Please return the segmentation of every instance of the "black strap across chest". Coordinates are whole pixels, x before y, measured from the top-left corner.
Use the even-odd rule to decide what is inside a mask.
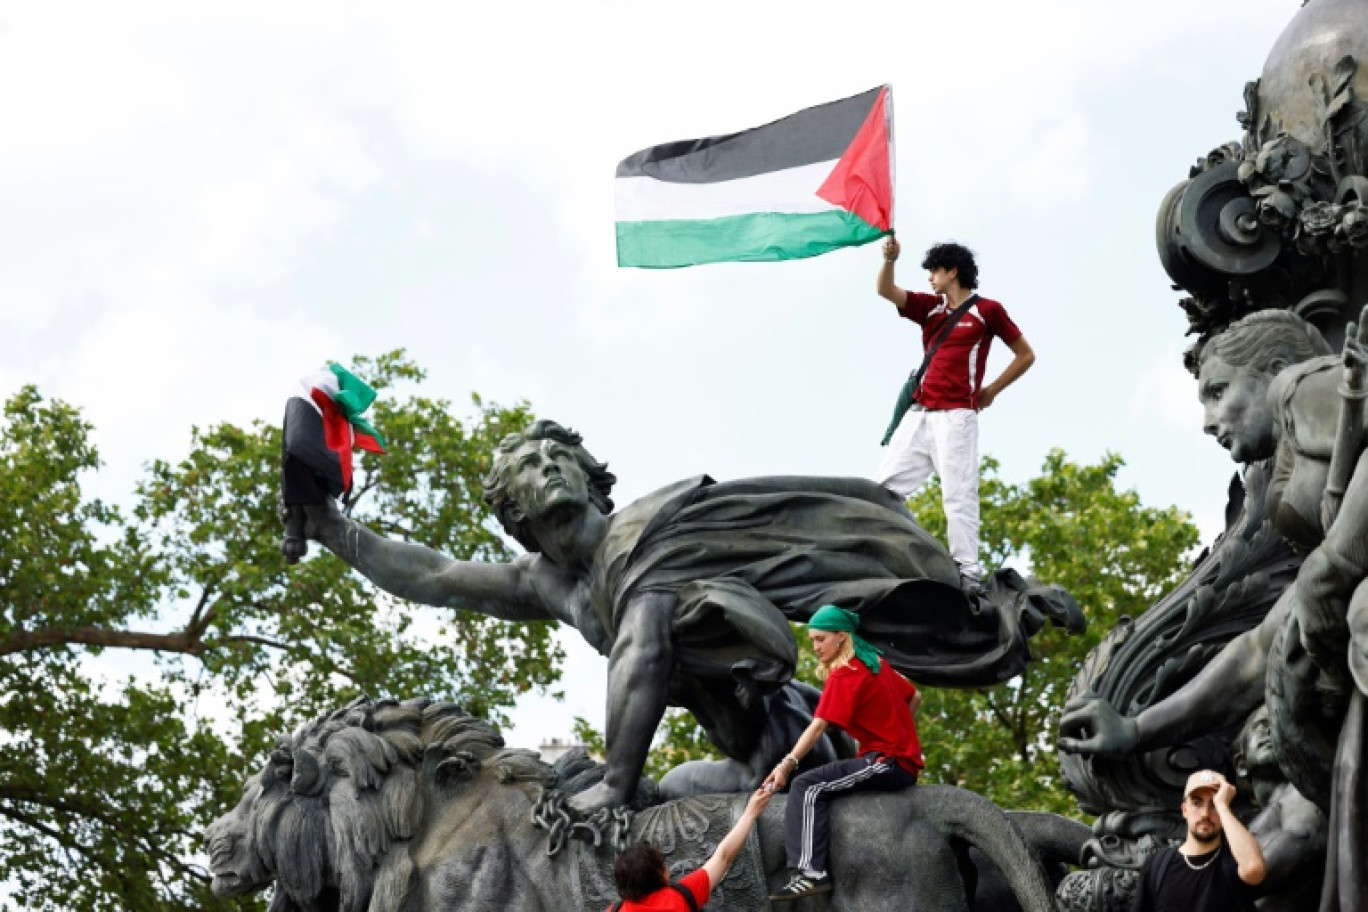
[[[960,318],[975,304],[978,298],[978,294],[972,294],[950,313],[936,337],[926,351],[923,362],[910,377],[912,393],[915,394],[935,354],[958,323]]]

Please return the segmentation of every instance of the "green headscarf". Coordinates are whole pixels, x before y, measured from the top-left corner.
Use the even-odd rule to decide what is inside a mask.
[[[808,628],[829,632],[840,632],[849,634],[855,656],[868,667],[872,673],[878,674],[881,666],[880,651],[856,633],[859,625],[859,615],[831,604],[818,609],[807,622]]]

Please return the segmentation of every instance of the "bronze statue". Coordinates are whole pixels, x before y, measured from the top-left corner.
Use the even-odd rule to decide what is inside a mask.
[[[342,912],[601,912],[617,899],[612,843],[593,846],[536,828],[549,792],[572,792],[601,771],[578,749],[549,767],[532,751],[506,747],[497,729],[453,704],[424,699],[372,701],[362,698],[279,740],[267,761],[246,781],[239,804],[212,823],[204,834],[214,895],[244,897],[274,883],[274,911],[335,910]],[[1082,826],[1048,814],[1010,816],[982,797],[952,786],[926,786],[889,796],[853,796],[833,817],[840,890],[827,907],[831,912],[899,908],[955,912],[1002,907],[1013,899],[1029,912],[1051,912],[1051,885],[1040,860],[1077,847]],[[702,866],[732,825],[746,795],[719,794],[680,799],[630,816],[619,841],[646,840],[664,850],[672,876]],[[772,909],[766,897],[782,871],[782,796],[776,796],[726,877],[714,884],[708,908],[752,912]],[[998,906],[975,903],[962,878],[956,846],[970,843],[1002,889]]]
[[[1319,898],[1327,838],[1328,816],[1286,780],[1273,747],[1267,709],[1261,706],[1250,716],[1231,745],[1231,757],[1237,777],[1252,790],[1258,813],[1249,823],[1249,829],[1262,847],[1270,887],[1265,893],[1264,902],[1267,907],[1289,909],[1313,908]]]
[[[1160,260],[1185,298],[1180,302],[1199,341],[1191,356],[1205,410],[1205,426],[1243,467],[1232,486],[1226,528],[1183,583],[1138,619],[1124,621],[1094,650],[1075,680],[1061,725],[1061,769],[1086,810],[1100,815],[1092,851],[1096,866],[1069,876],[1059,894],[1070,910],[1123,909],[1141,854],[1171,834],[1166,807],[1191,769],[1246,763],[1244,739],[1230,740],[1239,725],[1268,726],[1267,747],[1257,765],[1262,809],[1250,824],[1272,860],[1260,907],[1267,912],[1308,908],[1318,895],[1322,912],[1368,911],[1368,881],[1361,862],[1368,850],[1368,779],[1362,776],[1368,716],[1368,481],[1364,463],[1364,303],[1368,298],[1368,67],[1368,7],[1359,0],[1309,0],[1292,20],[1270,52],[1261,77],[1245,87],[1244,136],[1203,156],[1161,203],[1157,227]]]
[[[1368,471],[1352,471],[1343,489],[1342,466],[1363,460],[1362,419],[1368,336],[1351,323],[1342,356],[1320,355],[1328,349],[1319,333],[1302,319],[1282,311],[1262,311],[1243,318],[1199,348],[1194,356],[1206,430],[1240,462],[1272,459],[1273,471],[1264,506],[1279,532],[1297,547],[1310,549],[1293,582],[1257,627],[1235,638],[1183,687],[1132,717],[1120,714],[1106,701],[1088,693],[1072,700],[1061,719],[1060,749],[1080,753],[1136,752],[1174,744],[1238,723],[1264,705],[1270,722],[1271,742],[1281,773],[1294,789],[1286,797],[1291,806],[1308,799],[1329,813],[1336,748],[1352,685],[1347,670],[1351,619],[1367,610],[1354,593],[1368,574]],[[1274,867],[1270,887],[1292,891],[1304,871],[1289,862]],[[1261,836],[1277,836],[1266,819]]]
[[[686,706],[729,760],[689,767],[661,783],[666,795],[755,788],[809,721],[816,694],[791,680],[797,652],[788,621],[802,621],[824,603],[859,611],[864,633],[900,671],[927,685],[983,686],[1008,680],[1029,662],[1027,639],[1048,618],[1077,630],[1084,623],[1075,603],[1060,589],[1029,585],[1011,571],[998,571],[986,597],[971,603],[960,588],[958,570],[944,547],[918,526],[894,494],[864,479],[776,477],[717,483],[704,475],[673,484],[613,513],[613,475],[585,449],[579,435],[551,421],[540,421],[500,443],[484,486],[503,527],[531,553],[507,564],[455,561],[418,544],[382,538],[328,507],[309,507],[307,533],[395,596],[431,605],[472,610],[510,621],[557,620],[573,626],[608,660],[607,769],[602,783],[574,798],[574,808],[585,813],[631,800],[653,735],[667,705]],[[847,748],[830,738],[809,762],[828,762]]]

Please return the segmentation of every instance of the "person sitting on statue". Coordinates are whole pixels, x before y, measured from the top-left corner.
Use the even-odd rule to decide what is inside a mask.
[[[794,778],[785,813],[785,849],[792,876],[785,886],[769,897],[772,901],[792,900],[832,890],[827,869],[829,830],[829,800],[832,796],[859,791],[888,791],[914,786],[924,765],[915,717],[922,698],[915,686],[880,658],[879,651],[857,634],[859,616],[830,604],[819,609],[808,622],[808,633],[826,682],[811,725],[765,780],[766,788],[781,788],[830,725],[844,730],[861,745],[858,758],[834,761],[806,771]]]
[[[417,543],[385,538],[344,517],[333,504],[306,508],[306,532],[381,588],[400,598],[518,621],[557,620],[575,627],[608,661],[605,774],[601,783],[570,798],[571,807],[582,815],[625,804],[634,796],[653,736],[668,704],[687,708],[727,759],[665,776],[660,789],[667,796],[754,789],[811,719],[810,693],[791,679],[798,655],[788,621],[805,621],[820,605],[837,601],[860,612],[868,637],[882,647],[890,663],[930,684],[984,686],[1012,678],[1030,661],[1027,640],[1047,616],[1077,632],[1084,624],[1076,603],[1056,587],[1032,586],[1008,570],[993,579],[1003,601],[970,603],[961,590],[954,561],[893,494],[866,479],[777,477],[718,483],[704,475],[670,485],[613,513],[613,475],[586,450],[578,433],[543,419],[498,444],[485,484],[485,496],[505,529],[530,552],[510,563],[454,560]],[[835,760],[844,748],[830,738],[814,746],[813,763]]]
[[[1181,810],[1188,831],[1181,847],[1163,847],[1144,860],[1131,912],[1245,912],[1253,909],[1250,887],[1259,885],[1265,877],[1265,862],[1258,843],[1233,812],[1230,804],[1236,793],[1236,787],[1215,771],[1205,770],[1193,773],[1187,780]]]
[[[739,818],[702,867],[686,875],[677,883],[671,883],[664,856],[658,847],[646,842],[639,842],[627,847],[618,856],[614,865],[614,879],[622,900],[609,906],[608,912],[696,912],[706,904],[712,890],[726,875],[744,847],[746,838],[773,796],[773,790],[762,788],[753,793]]]

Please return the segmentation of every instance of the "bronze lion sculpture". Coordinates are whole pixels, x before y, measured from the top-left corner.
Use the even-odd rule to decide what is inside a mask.
[[[276,884],[270,912],[454,912],[458,910],[523,910],[527,912],[602,911],[615,897],[611,875],[614,848],[537,827],[532,820],[548,806],[545,796],[587,788],[596,780],[584,755],[549,767],[532,751],[506,748],[496,728],[449,703],[421,699],[403,702],[362,698],[279,741],[264,768],[247,782],[239,806],[212,823],[205,834],[216,895],[243,895]],[[926,786],[891,795],[855,795],[833,805],[832,871],[837,885],[828,908],[834,911],[894,907],[953,912],[968,910],[963,869],[969,844],[997,867],[1020,907],[1035,912],[1053,909],[1052,888],[1036,852],[1009,817],[982,797],[948,786]],[[698,796],[643,808],[630,821],[630,838],[648,838],[663,849],[676,876],[702,864],[742,807],[745,795]],[[714,892],[708,909],[759,910],[783,871],[783,796],[772,802],[741,858]]]

